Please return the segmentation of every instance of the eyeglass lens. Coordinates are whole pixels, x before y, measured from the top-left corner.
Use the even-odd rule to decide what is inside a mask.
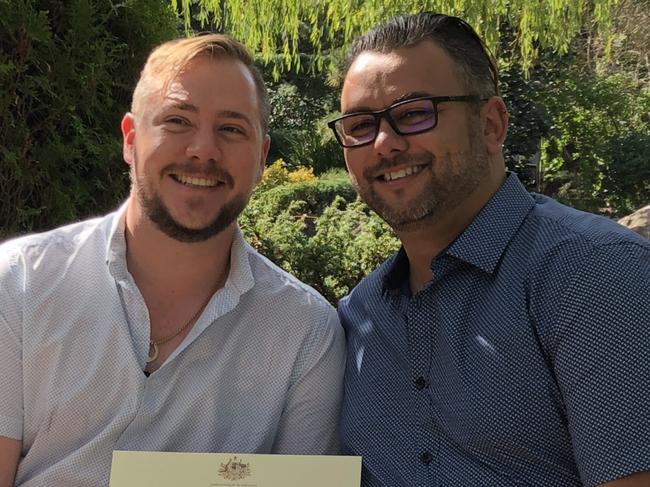
[[[340,119],[337,123],[337,130],[343,138],[346,145],[358,145],[374,140],[378,132],[381,118],[387,118],[392,128],[402,135],[420,132],[433,128],[436,124],[436,111],[433,100],[423,99],[399,104],[391,108],[386,112],[378,114],[371,113],[354,115]]]

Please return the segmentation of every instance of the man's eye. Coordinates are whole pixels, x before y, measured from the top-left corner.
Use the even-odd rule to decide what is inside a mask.
[[[399,123],[412,124],[416,124],[433,117],[433,112],[430,110],[423,109],[417,108],[419,109],[411,109],[403,112],[399,114],[396,118]]]
[[[363,118],[365,119],[352,120],[347,124],[346,133],[356,136],[363,135],[374,130],[376,124],[374,118]]]
[[[223,132],[234,134],[244,135],[246,133],[244,129],[241,127],[234,125],[226,125],[219,128]]]
[[[188,120],[181,117],[170,117],[165,120],[165,124],[166,123],[173,126],[178,126],[182,127],[191,125],[190,124]]]

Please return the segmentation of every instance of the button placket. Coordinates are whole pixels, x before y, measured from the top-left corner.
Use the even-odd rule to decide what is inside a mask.
[[[432,355],[435,318],[435,311],[432,286],[430,286],[409,301],[406,311],[407,332],[409,349],[410,365],[410,377],[415,400],[413,405],[417,424],[417,447],[415,461],[418,466],[418,485],[430,485],[432,471],[430,467],[434,460],[433,452],[436,447],[436,437],[432,433],[432,406],[429,391],[430,382],[429,378]]]
[[[412,298],[409,303],[406,312],[407,329],[411,374],[412,382],[417,391],[422,391],[428,384],[428,376],[430,368],[433,335],[431,310],[424,303],[422,297],[418,295]]]

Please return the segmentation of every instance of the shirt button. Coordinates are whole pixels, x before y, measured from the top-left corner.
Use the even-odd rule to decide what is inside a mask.
[[[426,451],[422,453],[419,458],[422,463],[427,465],[431,463],[433,459],[433,458],[432,454],[428,451]]]
[[[415,386],[418,390],[422,390],[426,385],[426,381],[424,377],[420,376],[414,382]]]

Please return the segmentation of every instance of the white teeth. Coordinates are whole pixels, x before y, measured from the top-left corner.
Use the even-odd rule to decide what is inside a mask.
[[[403,178],[410,175],[420,172],[423,168],[423,166],[412,166],[395,172],[385,173],[383,176],[386,181],[391,181]]]
[[[175,175],[175,178],[180,182],[184,184],[189,185],[204,187],[212,187],[217,185],[219,181],[212,179],[201,178],[182,175]]]

